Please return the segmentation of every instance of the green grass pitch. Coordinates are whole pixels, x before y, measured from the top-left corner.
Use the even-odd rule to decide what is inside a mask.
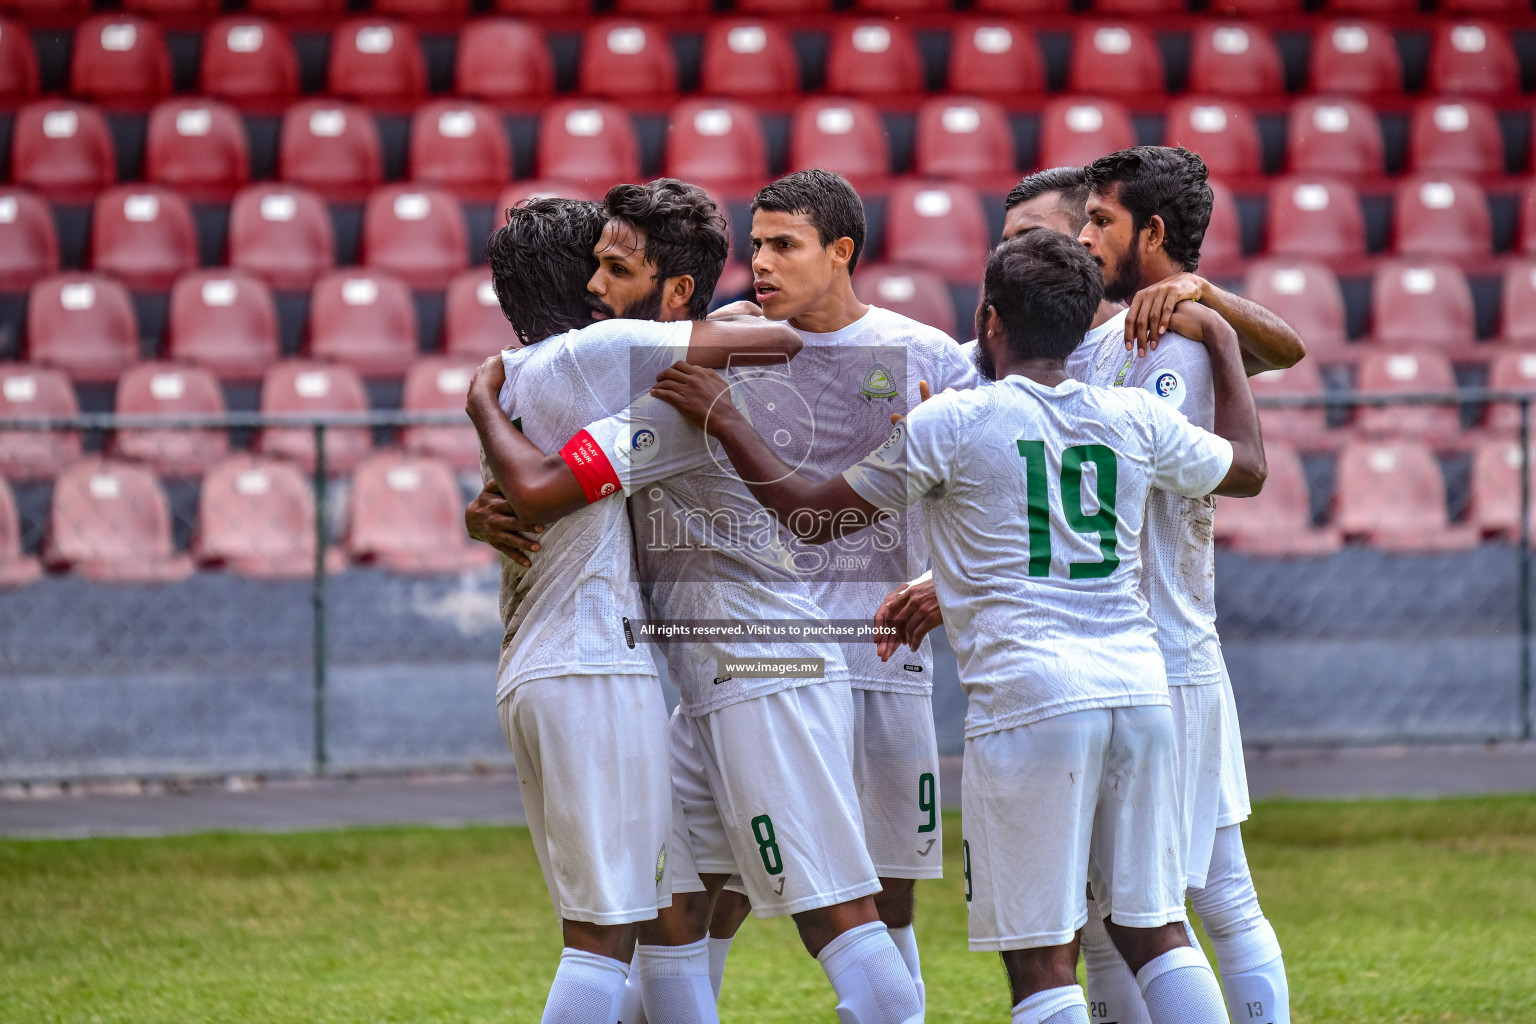
[[[0,842],[0,1021],[31,1024],[50,1022],[536,1022],[559,949],[558,933],[525,830],[509,828],[447,830],[404,829],[282,835],[216,835],[163,839]],[[1260,894],[1285,946],[1297,1022],[1536,1022],[1536,796],[1433,801],[1263,803],[1244,830]],[[945,820],[947,878],[919,886],[919,929],[932,1023],[1008,1020],[1004,980],[995,955],[967,953],[957,815]],[[750,920],[732,950],[722,1000],[722,1020],[790,1024],[835,1020],[829,987],[785,920]]]

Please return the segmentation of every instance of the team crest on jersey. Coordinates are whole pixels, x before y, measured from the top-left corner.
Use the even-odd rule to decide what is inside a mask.
[[[657,434],[652,428],[642,427],[633,431],[627,439],[621,437],[615,441],[614,448],[615,455],[626,465],[630,467],[643,466],[655,456],[659,439]]]
[[[1184,396],[1185,388],[1182,378],[1173,370],[1164,370],[1157,375],[1153,383],[1153,389],[1156,395],[1175,407],[1181,405]]]
[[[899,392],[889,371],[882,363],[876,362],[864,376],[861,395],[871,401],[878,399],[889,401],[899,398]]]

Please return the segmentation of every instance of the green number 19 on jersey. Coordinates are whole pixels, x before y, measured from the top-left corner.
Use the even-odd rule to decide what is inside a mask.
[[[1099,535],[1100,561],[1071,562],[1069,566],[1069,578],[1074,580],[1103,578],[1112,574],[1120,563],[1116,550],[1117,519],[1115,509],[1118,466],[1115,451],[1103,445],[1091,444],[1068,447],[1062,452],[1060,478],[1062,512],[1067,525],[1073,532]],[[1025,461],[1029,547],[1028,574],[1033,577],[1049,576],[1052,558],[1049,503],[1046,476],[1048,468],[1044,441],[1017,440],[1018,453]],[[1083,468],[1085,463],[1092,463],[1096,470],[1097,513],[1088,514],[1083,507],[1082,492]]]

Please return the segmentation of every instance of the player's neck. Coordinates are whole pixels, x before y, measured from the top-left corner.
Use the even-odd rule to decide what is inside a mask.
[[[1044,386],[1054,388],[1069,379],[1065,369],[1064,361],[1059,359],[1028,358],[1026,359],[1010,359],[999,363],[997,367],[998,380],[1014,375],[1023,376]]]
[[[1123,304],[1115,303],[1105,300],[1101,300],[1089,329],[1095,329],[1112,319],[1126,308]]]
[[[870,307],[859,300],[853,292],[850,280],[844,279],[835,284],[814,303],[788,321],[793,328],[810,333],[830,333],[841,330],[856,322],[867,314]]]

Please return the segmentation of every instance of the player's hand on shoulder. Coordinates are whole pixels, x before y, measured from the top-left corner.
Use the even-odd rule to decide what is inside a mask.
[[[472,379],[466,395],[466,410],[473,414],[475,403],[488,397],[492,402],[496,401],[505,382],[505,368],[501,354],[498,353],[487,358],[477,369]]]
[[[763,317],[762,308],[750,300],[738,300],[738,301],[727,304],[709,314],[708,319],[714,320],[745,316]]]
[[[658,374],[657,382],[651,389],[651,395],[673,406],[686,418],[709,433],[714,434],[723,421],[737,412],[728,394],[729,386],[714,370],[680,361]]]
[[[1208,346],[1226,342],[1236,343],[1236,333],[1220,314],[1213,309],[1198,302],[1184,301],[1177,306],[1170,320],[1170,329],[1183,336]]]
[[[1195,274],[1186,272],[1173,275],[1143,289],[1133,297],[1125,321],[1125,342],[1127,350],[1134,348],[1142,356],[1156,349],[1160,337],[1170,329],[1176,307],[1185,302],[1198,303],[1204,297],[1207,281]]]
[[[527,532],[538,533],[543,531],[543,525],[522,523],[511,506],[502,495],[496,484],[492,482],[467,506],[465,514],[466,529],[471,539],[487,544],[525,568],[532,564],[524,551],[537,552],[539,548],[536,538],[528,536]]]

